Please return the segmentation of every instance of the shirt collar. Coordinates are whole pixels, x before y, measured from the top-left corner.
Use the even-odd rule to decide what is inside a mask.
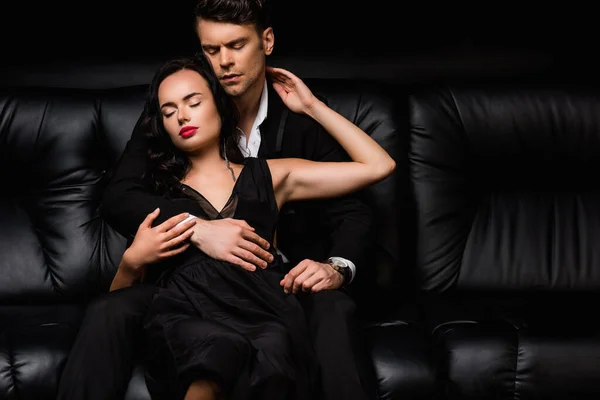
[[[268,109],[268,95],[267,80],[265,79],[259,107],[256,119],[252,129],[254,129],[262,124],[266,118]]]
[[[268,93],[267,80],[265,79],[262,92],[258,111],[255,120],[251,129],[251,133],[255,130],[263,123],[267,116],[268,106]],[[238,134],[244,135],[244,132],[238,126],[237,129]]]

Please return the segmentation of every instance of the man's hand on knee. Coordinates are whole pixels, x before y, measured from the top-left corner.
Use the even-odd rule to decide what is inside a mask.
[[[242,220],[227,218],[225,219],[213,220],[209,221],[199,219],[195,226],[193,227],[194,231],[190,240],[195,246],[208,255],[215,259],[232,263],[241,267],[249,271],[253,271],[258,267],[265,269],[268,264],[273,261],[273,255],[267,251],[270,243],[258,235],[252,227]]]
[[[311,260],[305,259],[289,271],[283,278],[280,283],[286,293],[292,293],[296,294],[300,292],[306,292],[315,293],[324,290],[333,289],[337,289],[341,287],[343,283],[343,276],[332,268],[332,266],[326,263],[322,263]]]

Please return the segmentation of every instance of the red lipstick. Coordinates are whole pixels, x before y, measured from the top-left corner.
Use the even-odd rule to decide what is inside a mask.
[[[195,133],[198,129],[198,127],[192,126],[184,126],[180,131],[179,135],[184,138],[188,138],[195,134]]]

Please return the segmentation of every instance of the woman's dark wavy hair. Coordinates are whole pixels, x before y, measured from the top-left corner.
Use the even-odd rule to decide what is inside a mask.
[[[164,126],[158,96],[159,86],[167,77],[181,70],[192,70],[198,72],[207,82],[213,96],[216,107],[221,120],[221,130],[219,140],[221,157],[226,158],[235,163],[243,163],[244,158],[237,144],[237,128],[239,119],[237,109],[231,98],[224,90],[218,80],[210,63],[202,53],[198,53],[195,57],[185,57],[169,61],[162,65],[155,74],[149,87],[149,92],[144,109],[144,114],[141,124],[142,133],[147,140],[149,146],[147,168],[142,179],[159,195],[174,195],[180,193],[181,187],[181,181],[189,170],[190,164],[188,156],[174,145]]]

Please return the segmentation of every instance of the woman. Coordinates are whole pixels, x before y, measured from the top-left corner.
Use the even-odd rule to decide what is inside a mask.
[[[313,399],[318,373],[305,324],[303,311],[294,295],[284,293],[279,283],[284,275],[274,245],[275,231],[279,210],[286,202],[340,196],[377,182],[390,175],[396,166],[393,159],[363,131],[318,100],[300,79],[284,69],[268,68],[275,90],[291,111],[308,115],[317,121],[341,144],[353,161],[336,163],[316,162],[299,159],[243,159],[237,144],[237,118],[235,106],[223,90],[207,60],[201,56],[197,59],[175,60],[164,65],[153,78],[145,111],[144,130],[151,144],[147,179],[157,193],[177,201],[193,199],[198,208],[190,211],[205,218],[233,218],[246,220],[260,236],[268,240],[275,260],[269,267],[251,272],[229,263],[218,261],[184,243],[191,233],[191,222],[183,224],[174,230],[168,230],[182,219],[172,219],[153,229],[161,234],[153,236],[150,231],[155,212],[141,225],[134,241],[125,253],[111,290],[128,285],[144,276],[144,280],[155,282],[161,288],[150,308],[145,326],[148,337],[147,383],[153,398],[165,398],[292,399]],[[145,265],[161,261],[164,268],[145,269]]]

